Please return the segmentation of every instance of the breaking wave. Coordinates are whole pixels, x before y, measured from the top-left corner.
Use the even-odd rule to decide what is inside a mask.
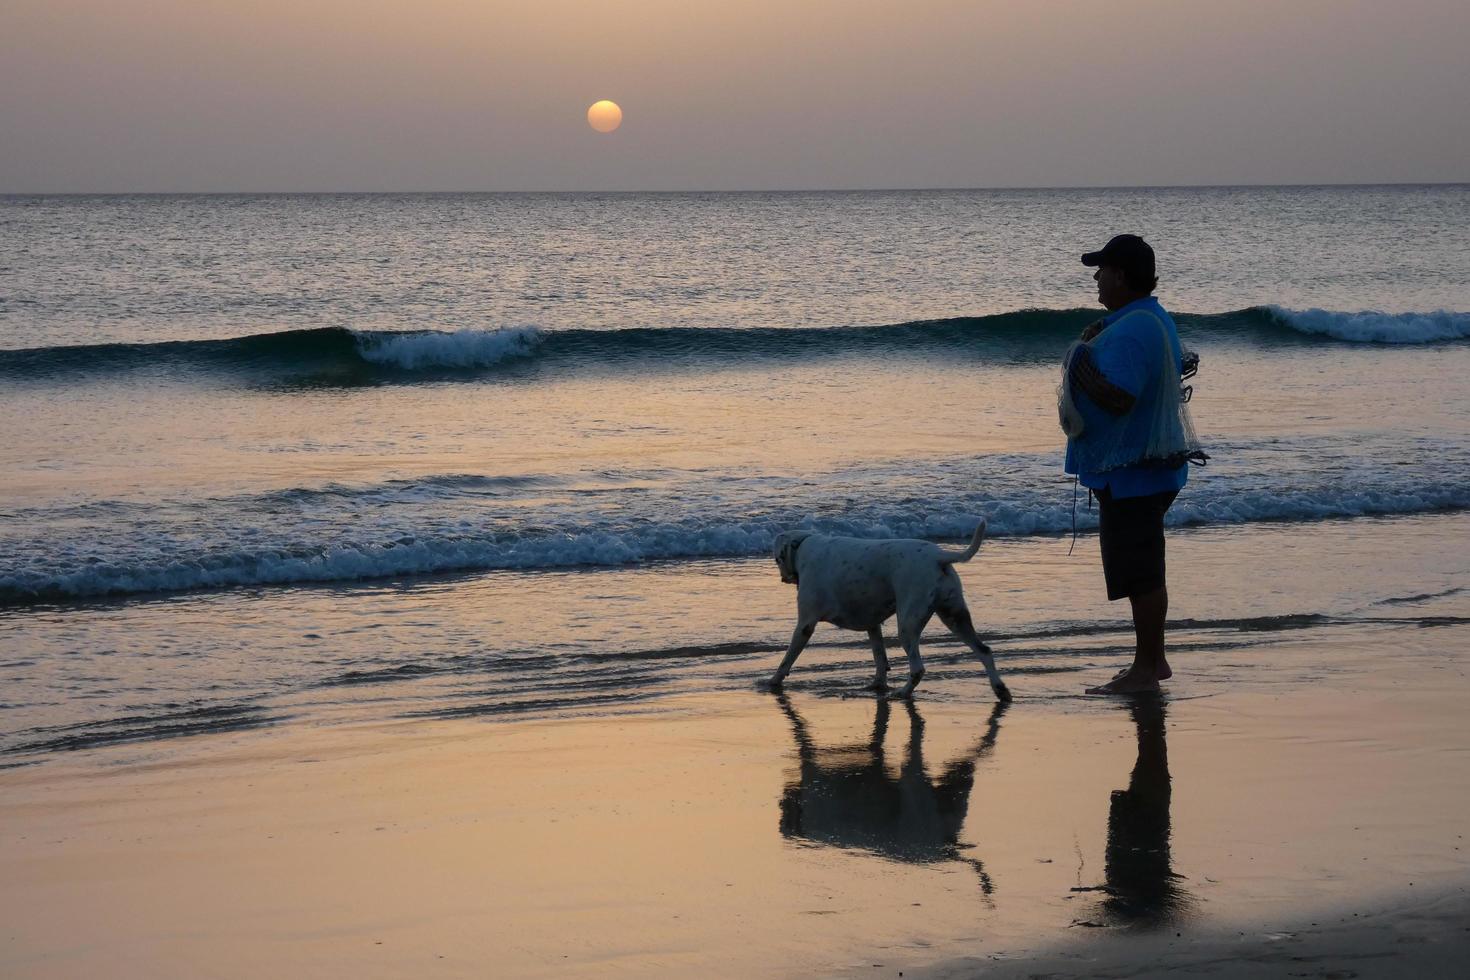
[[[574,505],[489,518],[482,498],[452,510],[465,478],[332,490],[320,504],[332,508],[295,522],[265,515],[281,493],[264,494],[255,504],[238,500],[200,502],[217,523],[196,535],[176,534],[169,517],[113,510],[107,524],[80,531],[68,541],[46,536],[11,541],[0,563],[0,605],[12,606],[88,597],[303,583],[331,583],[440,573],[620,566],[652,561],[750,557],[768,554],[777,533],[795,526],[866,538],[909,537],[963,541],[983,514],[995,536],[1062,535],[1072,529],[1071,484],[1040,494],[1034,473],[1006,485],[991,477],[969,483],[992,487],[984,493],[959,491],[965,474],[956,474],[953,486],[931,471],[929,494],[897,498],[881,489],[883,477],[836,508],[800,498],[774,509],[755,500],[680,511],[666,500],[643,512],[630,506],[617,513]],[[1266,485],[1216,472],[1182,497],[1168,514],[1171,525],[1227,525],[1279,521],[1309,521],[1470,509],[1470,483],[1449,469],[1441,474],[1362,472],[1352,484]],[[1083,531],[1096,527],[1096,513],[1078,506],[1077,527]]]
[[[370,363],[411,371],[423,369],[446,368],[467,369],[493,366],[507,360],[529,356],[541,342],[542,334],[533,327],[487,331],[391,333],[354,333],[356,347],[361,356]]]
[[[0,379],[24,380],[100,376],[137,372],[224,377],[247,383],[364,384],[406,382],[449,375],[486,374],[513,367],[584,369],[630,362],[685,361],[737,365],[763,359],[794,359],[813,355],[892,356],[964,356],[1001,361],[1051,361],[1097,310],[1025,310],[988,316],[915,321],[889,325],[818,328],[657,328],[544,330],[531,326],[486,330],[356,331],[338,327],[285,331],[221,340],[68,346],[0,350]],[[1180,314],[1175,317],[1191,344],[1252,340],[1259,342],[1443,343],[1470,339],[1470,313],[1404,313],[1295,311],[1269,305],[1220,314]]]
[[[1297,311],[1272,306],[1264,309],[1278,322],[1301,333],[1357,343],[1418,344],[1470,339],[1470,314],[1441,311],[1425,313],[1385,313],[1370,311],[1355,313],[1332,312],[1320,309]]]

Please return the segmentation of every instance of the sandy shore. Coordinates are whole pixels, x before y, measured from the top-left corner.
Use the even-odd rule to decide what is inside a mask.
[[[1195,697],[1184,657],[1168,698],[1132,705],[1077,697],[1030,700],[997,710],[976,679],[973,695],[896,705],[795,689],[785,698],[735,691],[668,698],[632,713],[553,720],[307,724],[76,752],[0,773],[0,974],[10,977],[137,976],[894,975],[924,967],[937,976],[1146,976],[1174,966],[1212,975],[1378,976],[1397,969],[1433,972],[1445,956],[1462,956],[1470,850],[1462,850],[1470,804],[1470,726],[1465,725],[1464,625],[1281,639],[1230,652],[1252,683]],[[1272,687],[1269,665],[1290,663],[1319,681]]]
[[[959,980],[972,977],[1069,979],[1112,978],[1116,980],[1190,976],[1251,978],[1303,977],[1336,980],[1359,978],[1412,978],[1461,976],[1470,962],[1470,889],[1460,887],[1428,895],[1404,894],[1317,913],[1315,919],[1301,918],[1274,928],[1268,923],[1257,923],[1247,930],[1115,936],[1090,942],[1078,940],[1043,952],[963,958],[904,972],[904,976],[921,980]],[[870,969],[853,975],[873,975],[881,971]]]

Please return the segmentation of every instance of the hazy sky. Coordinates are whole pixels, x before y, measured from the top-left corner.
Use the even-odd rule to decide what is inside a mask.
[[[0,0],[0,191],[691,189],[1111,185],[1470,180],[1470,1],[1454,0],[728,0]],[[606,97],[623,105],[625,124],[613,134],[595,134],[584,121],[587,105]]]

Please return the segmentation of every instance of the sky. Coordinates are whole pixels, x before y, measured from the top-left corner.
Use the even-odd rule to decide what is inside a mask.
[[[739,0],[0,0],[0,192],[681,190],[1174,185],[1470,181],[1470,2],[1445,0]],[[618,131],[599,135],[586,122],[587,106],[614,99],[626,114]]]

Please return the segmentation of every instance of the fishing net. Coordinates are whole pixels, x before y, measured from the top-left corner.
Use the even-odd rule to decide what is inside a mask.
[[[1075,342],[1064,356],[1062,384],[1057,388],[1059,420],[1078,470],[1100,474],[1126,466],[1172,469],[1191,461],[1201,465],[1208,460],[1197,437],[1187,405],[1193,388],[1182,383],[1197,371],[1198,355],[1185,351],[1183,371],[1177,374],[1169,332],[1162,319],[1147,311],[1139,311],[1157,323],[1162,356],[1158,359],[1159,373],[1152,387],[1158,393],[1151,406],[1141,397],[1130,412],[1115,416],[1101,409],[1087,399],[1075,397],[1070,379],[1073,362],[1090,343],[1082,341]]]

